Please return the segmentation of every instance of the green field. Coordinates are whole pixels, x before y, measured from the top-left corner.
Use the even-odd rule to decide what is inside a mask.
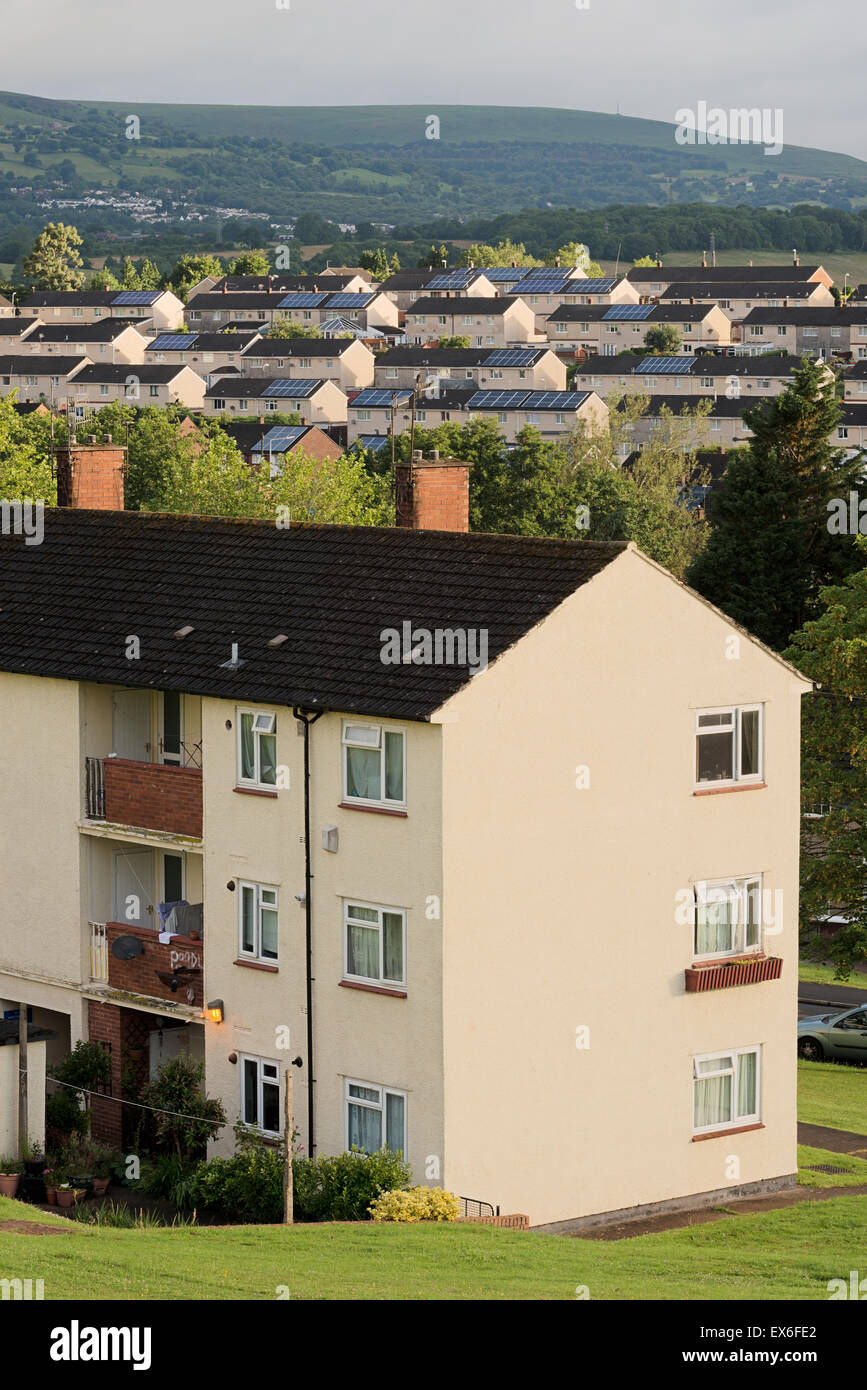
[[[798,1061],[798,1117],[800,1121],[867,1135],[867,1069],[825,1062]]]
[[[43,1278],[46,1300],[87,1299],[272,1300],[284,1289],[292,1299],[498,1300],[573,1300],[580,1285],[596,1300],[826,1300],[828,1281],[845,1275],[862,1257],[867,1197],[842,1197],[753,1216],[722,1216],[719,1221],[615,1242],[521,1233],[468,1225],[319,1225],[290,1228],[246,1227],[173,1230],[115,1230],[74,1226],[70,1234],[33,1236],[0,1230],[0,1278]],[[0,1198],[0,1221],[46,1219],[31,1207]]]

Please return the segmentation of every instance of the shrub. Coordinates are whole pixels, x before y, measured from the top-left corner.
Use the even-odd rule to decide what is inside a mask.
[[[184,1185],[188,1183],[197,1165],[182,1161],[176,1154],[162,1154],[142,1161],[140,1178],[133,1185],[136,1190],[152,1197],[172,1201],[179,1205],[187,1205],[187,1202],[177,1202],[175,1194],[178,1189],[184,1190]]]
[[[141,1102],[159,1112],[154,1117],[159,1146],[173,1152],[182,1162],[198,1154],[227,1120],[220,1100],[207,1097],[204,1090],[204,1064],[180,1057],[161,1065],[155,1079],[141,1089]]]
[[[368,1208],[374,1222],[388,1222],[455,1221],[459,1215],[459,1203],[457,1197],[441,1189],[419,1186],[404,1190],[396,1189],[382,1192]]]
[[[176,1190],[175,1201],[183,1194],[184,1205],[207,1209],[215,1209],[243,1222],[260,1223],[278,1223],[282,1221],[284,1208],[283,1182],[284,1162],[282,1154],[277,1150],[264,1144],[243,1145],[232,1158],[217,1157],[198,1165],[184,1193]]]
[[[293,1160],[294,1209],[300,1219],[311,1221],[351,1221],[369,1219],[369,1206],[382,1193],[407,1184],[411,1179],[411,1171],[400,1153],[384,1150],[370,1154],[355,1149],[336,1155],[322,1155],[312,1159],[296,1155]]]
[[[66,1090],[58,1090],[55,1094],[47,1098],[45,1110],[46,1144],[49,1150],[61,1146],[71,1134],[83,1135],[88,1131],[89,1117],[86,1111],[82,1110],[74,1094]]]

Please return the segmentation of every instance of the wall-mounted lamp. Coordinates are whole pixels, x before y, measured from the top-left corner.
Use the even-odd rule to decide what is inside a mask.
[[[209,1021],[219,1024],[223,1022],[224,1012],[224,1003],[222,999],[211,1001],[207,1004],[207,1014]]]

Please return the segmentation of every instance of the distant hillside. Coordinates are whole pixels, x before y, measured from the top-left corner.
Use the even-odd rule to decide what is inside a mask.
[[[442,217],[481,217],[532,207],[603,207],[618,203],[666,206],[683,203],[786,207],[809,202],[848,210],[867,205],[867,163],[846,155],[790,146],[773,158],[753,145],[679,146],[673,125],[626,116],[542,108],[441,106],[435,113],[423,106],[327,107],[204,106],[55,100],[0,92],[0,228],[38,217],[38,204],[59,198],[77,201],[97,187],[115,193],[139,192],[165,201],[160,213],[173,218],[220,208],[263,213],[280,223],[309,211],[342,222],[416,223]],[[130,210],[109,206],[85,211],[74,220],[120,230],[136,225]],[[439,139],[426,139],[426,121],[433,113],[439,118]],[[127,139],[129,116],[140,121],[139,139]]]

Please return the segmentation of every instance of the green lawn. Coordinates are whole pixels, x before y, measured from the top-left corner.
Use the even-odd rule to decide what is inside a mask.
[[[798,1061],[798,1117],[802,1122],[844,1130],[867,1135],[867,1069],[825,1062]]]
[[[828,1280],[844,1276],[863,1256],[862,1233],[867,1216],[867,1197],[841,1197],[759,1215],[735,1217],[673,1231],[614,1242],[529,1234],[475,1226],[323,1225],[288,1229],[247,1227],[136,1231],[75,1227],[70,1235],[38,1236],[0,1232],[0,1278],[44,1278],[46,1300],[89,1299],[269,1300],[282,1288],[294,1299],[497,1300],[574,1300],[579,1285],[597,1300],[825,1300]],[[48,1219],[21,1204],[0,1198],[0,1219]]]
[[[867,1159],[806,1146],[798,1145],[798,1182],[800,1186],[817,1187],[837,1187],[867,1185]],[[824,1174],[807,1171],[810,1165],[824,1164],[847,1169],[845,1174]]]
[[[867,971],[854,969],[847,979],[842,980],[835,977],[835,966],[811,961],[799,961],[798,979],[804,982],[825,984],[863,990],[867,999]]]

